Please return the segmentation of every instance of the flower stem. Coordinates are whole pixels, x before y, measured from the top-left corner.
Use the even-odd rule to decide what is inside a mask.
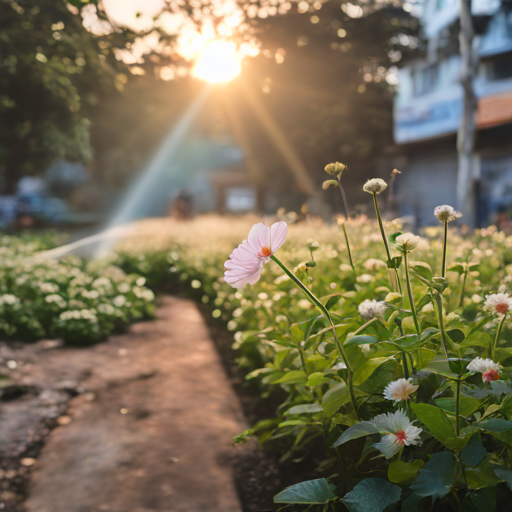
[[[496,346],[503,327],[506,317],[506,315],[503,315],[503,317],[499,324],[496,334],[496,335],[491,346],[490,355],[490,357],[493,361],[494,359]]]
[[[353,389],[353,371],[348,358],[337,336],[335,325],[331,317],[329,312],[316,296],[274,255],[269,257],[279,265],[279,266],[292,281],[301,289],[314,305],[318,307],[330,325],[333,335],[335,343],[343,361],[347,368],[349,376],[349,389],[355,413],[358,418],[358,412],[357,403]]]
[[[442,299],[440,294],[436,294],[435,300],[437,308],[437,313],[439,328],[441,332],[444,351],[447,358],[448,356],[448,341],[446,331],[445,331],[443,315]]]
[[[373,199],[377,218],[382,237],[386,251],[388,263],[392,262],[389,246],[383,224],[377,199],[377,194],[373,193]],[[396,285],[391,284],[396,291],[397,287],[401,295],[402,293],[402,289],[399,274],[397,268],[393,266],[394,271],[396,280]]]
[[[420,336],[421,332],[416,310],[414,299],[411,286],[409,270],[407,254],[406,250],[403,253],[406,280],[406,284],[407,288],[412,315],[414,320],[415,326],[418,336]]]
[[[341,181],[339,177],[338,178],[338,183],[340,191],[344,205],[347,221],[349,218],[349,213],[348,204],[344,188],[341,183]]]
[[[462,307],[464,298],[466,284],[468,272],[468,270],[467,265],[464,274],[462,286],[461,290],[461,294],[459,303],[459,307]]]
[[[444,233],[443,252],[442,267],[441,271],[441,275],[442,277],[446,277],[446,261],[447,245],[448,227],[448,223],[446,220],[444,223]]]
[[[456,390],[456,401],[455,405],[456,425],[456,435],[459,436],[460,434],[460,401],[461,383],[461,379],[459,375],[457,379]]]
[[[347,233],[346,228],[344,222],[342,225],[342,229],[343,231],[346,244],[349,258],[350,264],[353,270],[354,272],[355,270],[355,268],[352,257],[351,250]]]

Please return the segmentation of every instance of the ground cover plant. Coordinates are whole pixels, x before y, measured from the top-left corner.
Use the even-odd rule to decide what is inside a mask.
[[[248,369],[247,379],[259,381],[263,395],[278,387],[286,396],[273,418],[262,421],[236,439],[239,443],[256,434],[262,443],[284,442],[288,450],[283,457],[299,457],[323,441],[327,449],[323,463],[311,469],[311,479],[286,489],[274,498],[277,503],[293,511],[305,509],[365,511],[404,510],[506,510],[511,496],[512,474],[510,463],[512,437],[511,378],[512,354],[510,329],[512,238],[492,227],[462,235],[458,228],[449,229],[460,215],[446,204],[435,210],[440,226],[424,229],[420,236],[404,232],[400,221],[382,221],[378,202],[387,185],[383,180],[371,180],[364,186],[377,209],[377,223],[364,217],[341,219],[334,226],[282,212],[273,226],[255,225],[248,236],[253,219],[223,220],[211,217],[185,223],[147,221],[140,230],[151,240],[152,253],[144,253],[143,244],[126,242],[118,257],[141,273],[156,261],[154,280],[171,278],[189,285],[204,303],[213,303],[213,316],[225,319],[233,335],[239,365]],[[227,257],[245,237],[247,241],[227,261]],[[340,174],[333,173],[333,184],[340,184]],[[227,272],[224,280],[221,271],[226,261]]]
[[[138,275],[128,275],[117,266],[100,262],[86,261],[74,256],[69,256],[56,260],[45,257],[44,251],[52,248],[62,242],[62,236],[55,234],[42,234],[38,235],[6,236],[1,237],[0,258],[0,338],[9,340],[34,341],[44,338],[61,338],[70,343],[91,343],[105,338],[113,332],[122,330],[133,321],[152,316],[154,308],[154,293],[145,286],[146,279]]]

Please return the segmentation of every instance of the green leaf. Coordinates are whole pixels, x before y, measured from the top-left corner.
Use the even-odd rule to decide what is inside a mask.
[[[470,416],[472,414],[481,407],[483,401],[468,397],[464,396],[461,396],[459,402],[459,411],[461,416],[464,417]],[[456,404],[456,397],[447,397],[445,398],[436,399],[435,402],[436,406],[452,414],[455,414]]]
[[[475,424],[477,427],[490,432],[494,432],[499,433],[508,431],[512,429],[512,422],[504,419],[496,418],[484,420]]]
[[[476,434],[471,437],[466,445],[461,452],[461,459],[465,464],[469,466],[474,467],[478,466],[487,454],[487,452],[481,443],[480,434]]]
[[[455,458],[449,451],[432,454],[430,459],[420,471],[414,483],[410,488],[418,495],[424,497],[431,496],[433,501],[444,496],[449,493],[456,477],[455,470]]]
[[[478,489],[495,486],[500,482],[499,478],[496,475],[493,468],[489,462],[489,458],[487,455],[477,467],[465,467],[464,470],[468,487],[472,489]]]
[[[460,274],[463,274],[465,270],[464,269],[463,265],[459,264],[453,264],[446,269],[449,271],[456,272]]]
[[[415,460],[409,463],[401,461],[396,461],[392,462],[388,468],[388,478],[390,482],[397,484],[402,484],[407,486],[413,483],[416,478],[419,471],[424,465],[424,462],[420,460]]]
[[[324,478],[301,482],[286,488],[273,498],[274,503],[305,504],[324,504],[337,498],[333,491],[334,486],[333,486]]]
[[[420,508],[420,502],[423,498],[415,493],[411,493],[405,500],[403,500],[401,507],[401,512],[419,512]]]
[[[379,341],[376,337],[367,335],[357,335],[350,338],[349,338],[345,341],[344,345],[349,346],[356,345],[371,344],[376,343]]]
[[[345,431],[334,444],[333,447],[339,446],[351,440],[359,438],[365,436],[378,433],[378,428],[373,422],[369,421],[363,421],[352,426]]]
[[[506,382],[502,380],[497,380],[499,381],[491,381],[490,383],[492,390],[493,394],[499,399],[500,399],[502,394],[504,394],[508,395],[512,393],[512,389],[507,382]]]
[[[324,412],[327,416],[332,416],[343,405],[351,400],[350,393],[349,389],[344,382],[340,382],[342,383],[337,384],[328,390],[323,397],[322,401],[322,405]]]
[[[296,370],[287,372],[287,373],[277,380],[272,383],[277,384],[292,384],[305,383],[307,379],[305,372]]]
[[[330,297],[326,303],[325,306],[326,309],[329,310],[340,301],[340,295],[338,294]]]
[[[402,262],[402,256],[398,256],[393,258],[392,259],[387,261],[387,264],[388,268],[393,269],[398,269],[400,266]]]
[[[456,379],[457,375],[453,373],[449,365],[449,362],[447,358],[443,356],[436,356],[430,361],[426,367],[422,368],[421,372],[426,372],[438,374],[449,378]]]
[[[453,329],[448,331],[447,332],[448,336],[450,337],[452,341],[458,344],[462,343],[465,339],[465,335],[463,331],[459,329]]]
[[[342,501],[350,512],[382,512],[389,506],[399,501],[401,496],[401,488],[391,483],[384,479],[378,478],[367,478],[356,485],[353,490],[346,494]]]
[[[496,503],[497,487],[493,486],[469,492],[468,494],[471,502],[474,506],[478,512],[488,512],[496,510]]]
[[[325,379],[324,374],[321,372],[315,372],[311,374],[310,374],[307,380],[307,386],[310,387],[314,388],[324,383]]]
[[[502,467],[494,467],[493,470],[496,476],[506,483],[506,484],[511,491],[512,491],[512,470],[508,468]]]
[[[354,385],[360,385],[364,383],[373,373],[379,366],[390,359],[389,357],[377,357],[369,360],[359,367],[354,371],[353,380]]]
[[[292,407],[286,411],[285,415],[310,414],[324,411],[320,404],[302,404],[304,405],[299,405]]]
[[[417,275],[425,279],[430,281],[432,279],[433,275],[431,267],[427,263],[421,262],[416,262],[411,268],[412,271]]]
[[[428,428],[435,438],[446,446],[451,447],[450,440],[455,437],[455,432],[450,421],[444,412],[440,409],[431,405],[422,403],[412,403],[411,406],[418,419]]]

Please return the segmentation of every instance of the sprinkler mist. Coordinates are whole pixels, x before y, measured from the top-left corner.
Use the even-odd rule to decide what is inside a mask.
[[[211,90],[211,85],[206,85],[199,95],[188,108],[177,123],[165,138],[149,163],[130,187],[115,213],[101,232],[66,245],[45,252],[39,255],[49,258],[58,258],[71,253],[94,258],[102,258],[108,255],[117,241],[127,236],[129,232],[126,225],[144,215],[145,206],[150,199],[151,190],[169,168],[168,164],[179,148],[189,131],[202,108]]]

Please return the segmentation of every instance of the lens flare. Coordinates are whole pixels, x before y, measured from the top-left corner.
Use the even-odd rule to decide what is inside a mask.
[[[235,45],[226,41],[215,41],[208,44],[200,53],[195,69],[195,76],[203,80],[213,83],[217,83],[228,82],[237,76],[241,71],[241,65],[237,58]]]

